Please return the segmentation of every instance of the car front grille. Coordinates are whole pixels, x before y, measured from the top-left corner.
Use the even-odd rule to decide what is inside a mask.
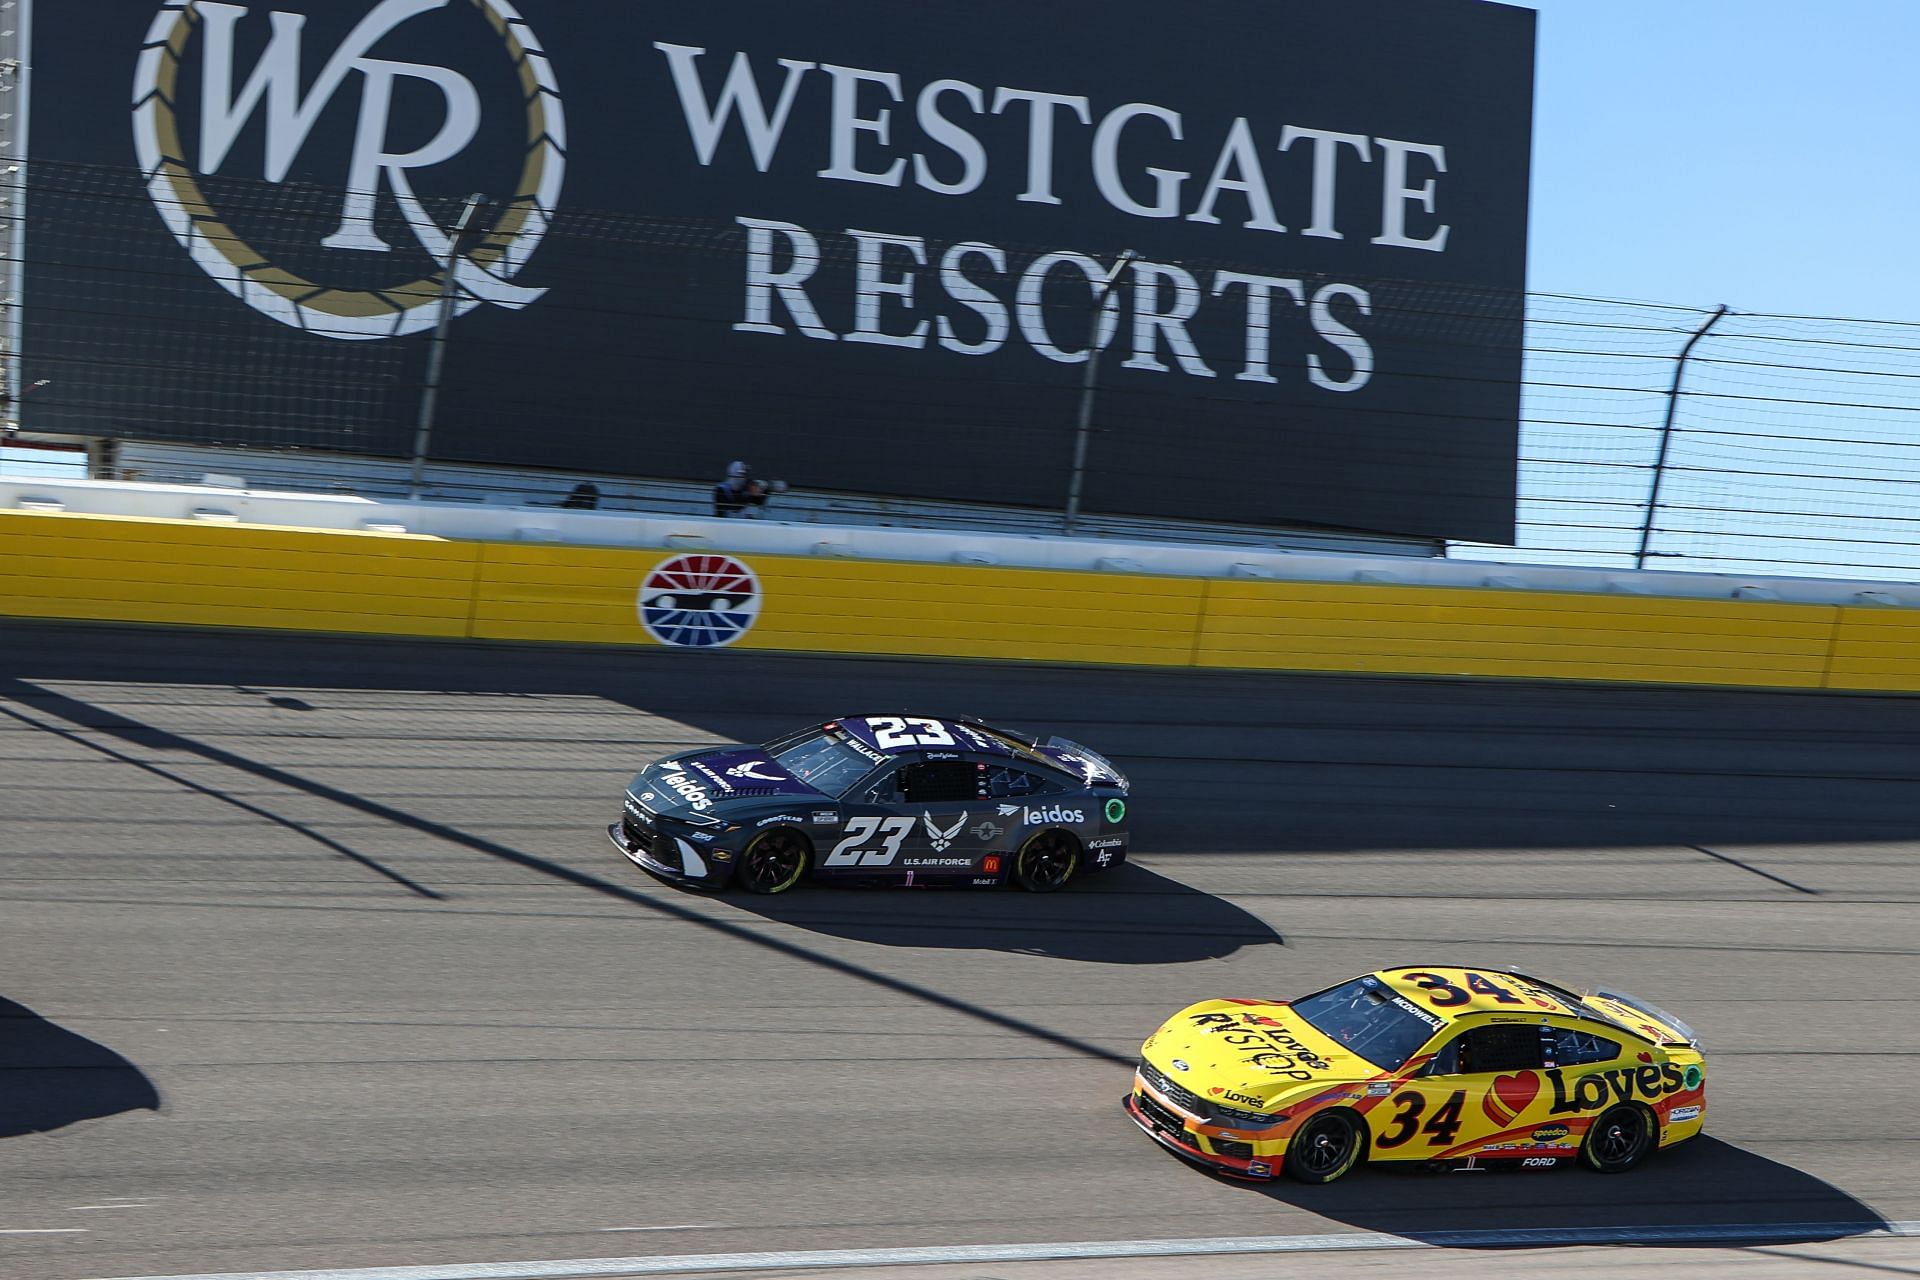
[[[667,833],[658,831],[649,824],[637,821],[630,812],[623,816],[621,831],[627,846],[645,855],[653,862],[671,871],[684,872],[684,864],[675,840]]]
[[[1254,1151],[1251,1143],[1214,1136],[1207,1139],[1215,1154],[1227,1157],[1241,1159],[1251,1159]]]
[[[1144,1114],[1156,1124],[1167,1130],[1173,1135],[1190,1144],[1194,1142],[1193,1135],[1186,1131],[1185,1121],[1145,1093],[1136,1093],[1135,1097],[1136,1103]]]
[[[1138,1068],[1141,1075],[1149,1084],[1165,1096],[1209,1123],[1238,1128],[1266,1128],[1284,1117],[1231,1107],[1209,1101],[1178,1084],[1143,1059]]]
[[[1149,1085],[1177,1104],[1187,1108],[1195,1114],[1204,1118],[1211,1116],[1212,1110],[1208,1103],[1197,1094],[1177,1084],[1143,1059],[1139,1065],[1139,1072]]]

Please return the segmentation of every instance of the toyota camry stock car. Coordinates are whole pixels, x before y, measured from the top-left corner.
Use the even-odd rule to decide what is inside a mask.
[[[607,831],[624,855],[648,872],[678,883],[713,889],[734,885],[754,893],[782,893],[807,877],[910,885],[949,884],[996,886],[1009,882],[1036,893],[1061,889],[1078,873],[1119,865],[1127,855],[1128,780],[1105,757],[1064,738],[1035,739],[966,719],[870,714],[817,724],[761,746],[733,746],[680,753],[649,765],[628,787],[622,818]]]
[[[1283,1172],[1306,1183],[1332,1182],[1365,1160],[1424,1162],[1474,1168],[1497,1160],[1540,1169],[1577,1161],[1603,1173],[1631,1170],[1655,1150],[1699,1135],[1705,1119],[1704,1060],[1692,1031],[1677,1018],[1644,1001],[1609,991],[1585,996],[1519,973],[1435,966],[1381,970],[1294,1001],[1222,999],[1195,1004],[1168,1019],[1145,1043],[1126,1108],[1136,1123],[1163,1146],[1186,1159],[1234,1176],[1267,1180]]]

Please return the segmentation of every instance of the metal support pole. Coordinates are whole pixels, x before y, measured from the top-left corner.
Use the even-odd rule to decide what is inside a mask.
[[[1654,469],[1654,476],[1635,559],[1635,569],[1644,569],[1657,511],[1673,434],[1682,381],[1687,362],[1695,346],[1728,312],[1728,306],[1721,304],[1684,345],[1677,359]]]
[[[484,195],[477,193],[469,196],[450,234],[447,253],[444,263],[437,321],[432,338],[417,420],[409,487],[409,500],[418,501],[421,495],[423,473],[434,423],[447,339],[454,313],[457,289],[455,281],[456,270],[462,251],[475,234],[473,224],[479,212],[488,202]]]
[[[1096,294],[1090,323],[1088,350],[1078,408],[1074,451],[1067,499],[1063,519],[1063,534],[1072,535],[1079,515],[1102,344],[1100,340],[1107,302],[1125,268],[1141,256],[1129,248],[1121,254]]]

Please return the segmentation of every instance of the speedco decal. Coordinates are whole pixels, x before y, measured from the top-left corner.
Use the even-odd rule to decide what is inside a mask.
[[[436,11],[491,28],[524,93],[524,121],[496,113],[491,146],[517,159],[517,182],[503,162],[499,190],[512,190],[481,225],[481,240],[453,265],[458,314],[485,304],[522,309],[546,291],[513,283],[547,232],[564,178],[566,131],[559,85],[537,39],[508,0],[381,0],[330,50],[315,51],[306,14],[211,0],[166,0],[149,27],[136,70],[132,96],[135,150],[152,201],[169,230],[202,270],[236,298],[273,320],[323,337],[378,340],[416,333],[434,325],[450,246],[451,207],[425,208],[409,174],[458,159],[478,141],[483,117],[480,92],[466,75],[450,67],[378,58],[378,46],[396,29]],[[341,203],[337,228],[313,244],[271,253],[248,239],[258,233],[206,189],[222,178],[285,182],[331,103],[344,91],[359,99],[349,158],[337,182]],[[441,122],[433,137],[394,145],[388,121],[397,93],[412,98],[423,88],[442,103]],[[198,104],[180,100],[181,71],[190,58],[197,64]],[[240,155],[263,143],[262,168],[242,170]],[[237,52],[265,44],[252,66],[243,65]],[[263,117],[259,143],[251,142],[255,117]],[[199,128],[182,130],[183,109]],[[413,244],[394,244],[400,227]]]
[[[761,591],[755,575],[744,563],[728,555],[690,554],[673,557],[656,566],[642,583],[638,604],[640,620],[647,633],[662,644],[679,647],[716,647],[734,643],[754,625],[761,606]]]

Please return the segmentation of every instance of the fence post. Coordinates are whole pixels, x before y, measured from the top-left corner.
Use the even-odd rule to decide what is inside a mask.
[[[470,195],[450,233],[439,302],[438,317],[433,335],[417,421],[409,486],[409,501],[420,500],[424,468],[433,429],[448,332],[453,318],[456,289],[455,276],[462,250],[475,234],[473,224],[479,212],[488,202],[483,194]]]
[[[1671,443],[1683,377],[1687,362],[1695,346],[1728,312],[1728,306],[1722,303],[1690,337],[1679,354],[1669,392],[1667,406],[1654,468],[1654,476],[1635,558],[1635,569],[1643,569],[1649,553],[1649,546],[1657,511]]]
[[[1062,528],[1063,535],[1071,535],[1078,521],[1089,441],[1092,414],[1102,344],[1100,340],[1108,300],[1124,269],[1141,255],[1129,248],[1121,254],[1095,296],[1090,323],[1087,358],[1078,406],[1074,452]]]

